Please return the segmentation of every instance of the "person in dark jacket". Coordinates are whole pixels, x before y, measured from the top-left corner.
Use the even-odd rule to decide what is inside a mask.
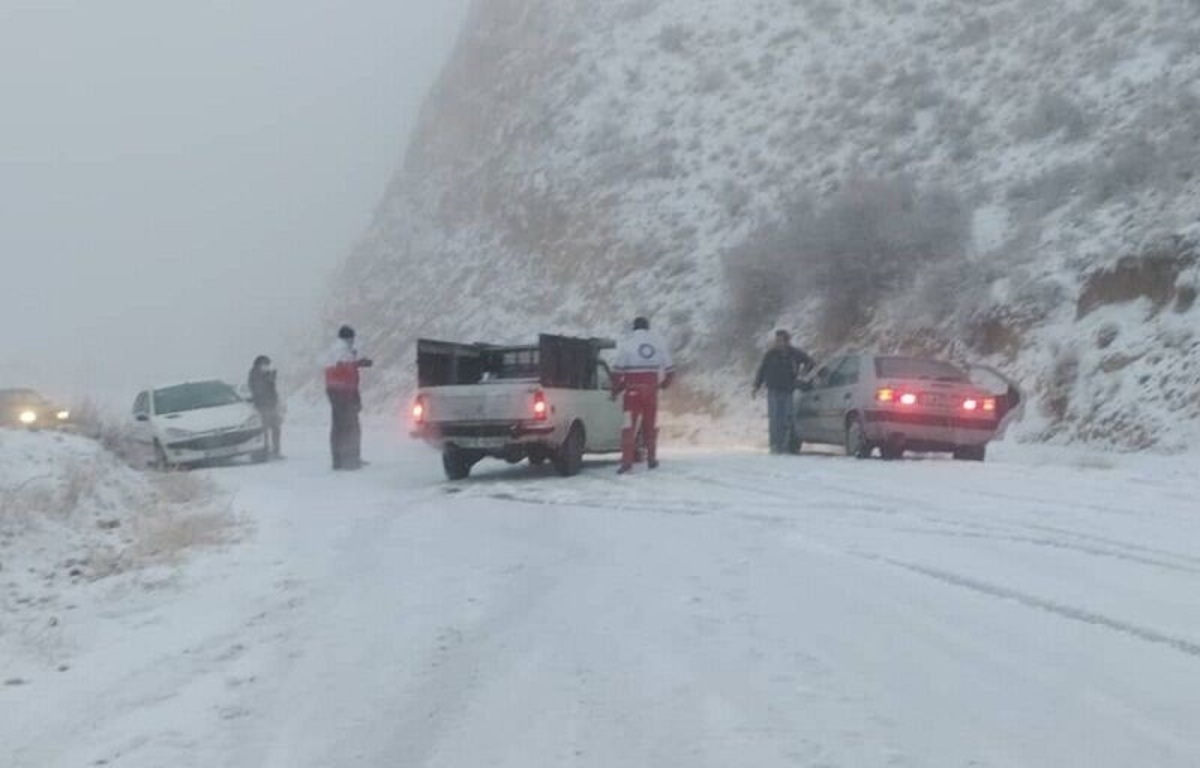
[[[794,393],[800,376],[813,368],[814,362],[805,352],[792,346],[790,335],[786,330],[777,330],[774,345],[765,355],[759,367],[755,380],[753,391],[755,398],[765,384],[768,391],[768,410],[771,454],[782,454],[790,451],[794,414]]]
[[[276,373],[268,356],[260,355],[254,361],[248,376],[248,387],[251,394],[251,401],[260,416],[263,423],[267,454],[270,458],[281,459],[281,439],[282,412],[276,385]]]
[[[361,355],[355,343],[355,330],[348,326],[342,326],[338,334],[338,338],[328,355],[324,372],[327,394],[331,404],[331,448],[334,470],[357,470],[365,465],[361,458],[361,429],[359,416],[362,406],[360,390],[360,369],[373,366],[373,361]]]

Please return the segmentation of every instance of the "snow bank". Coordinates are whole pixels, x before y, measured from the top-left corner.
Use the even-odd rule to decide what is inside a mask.
[[[219,543],[231,537],[235,522],[227,499],[202,477],[182,474],[157,475],[135,471],[95,441],[73,435],[0,430],[0,645],[17,629],[39,625],[38,613],[43,614],[47,626],[58,622],[52,615],[73,603],[91,585],[125,574],[174,563],[194,547]]]

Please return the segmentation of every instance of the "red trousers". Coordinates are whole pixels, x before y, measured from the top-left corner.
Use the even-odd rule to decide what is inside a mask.
[[[637,457],[637,433],[641,431],[648,461],[656,462],[657,439],[658,434],[657,425],[658,392],[659,384],[657,372],[645,373],[638,372],[623,374],[622,379],[624,398],[625,423],[622,433],[622,466],[631,468]]]

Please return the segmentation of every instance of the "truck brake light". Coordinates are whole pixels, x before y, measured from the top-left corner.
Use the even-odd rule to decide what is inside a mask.
[[[969,398],[964,401],[962,406],[963,410],[972,412],[978,410],[981,404],[974,398]]]
[[[905,406],[915,406],[918,402],[918,396],[913,393],[904,393],[899,398],[900,403]]]
[[[412,409],[412,417],[415,424],[424,424],[426,415],[426,408],[424,398],[419,395],[415,400]]]
[[[534,421],[543,421],[547,420],[549,413],[549,407],[543,392],[539,390],[534,393],[533,408]]]

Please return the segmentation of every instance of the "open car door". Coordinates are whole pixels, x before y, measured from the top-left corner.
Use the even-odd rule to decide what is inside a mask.
[[[997,438],[1002,437],[1010,424],[1019,420],[1023,416],[1026,401],[1024,392],[1016,382],[993,368],[981,365],[972,365],[967,368],[968,378],[972,383],[996,398],[1000,421],[996,433]]]
[[[605,343],[594,339],[585,339],[543,334],[539,338],[539,346],[541,382],[544,387],[551,388],[594,390],[598,385],[596,366],[600,349],[605,348]]]

